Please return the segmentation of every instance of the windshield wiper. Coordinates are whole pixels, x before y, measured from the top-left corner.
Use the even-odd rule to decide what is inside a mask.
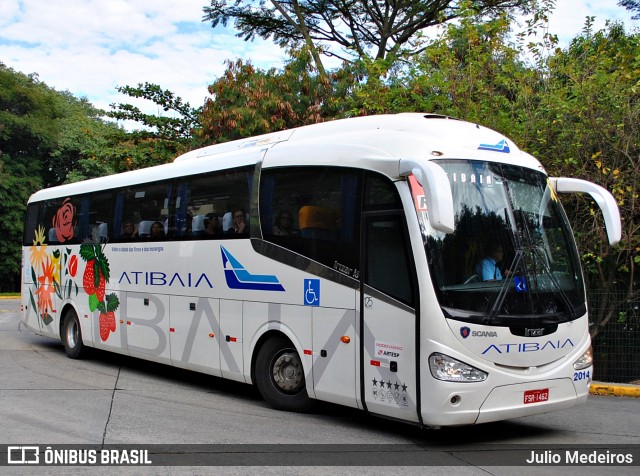
[[[492,323],[498,314],[506,298],[507,292],[513,280],[514,274],[515,273],[511,273],[507,279],[503,279],[502,285],[499,293],[495,300],[493,305],[489,313],[488,318],[488,322]],[[515,254],[511,269],[517,269],[520,262],[523,258],[524,254],[522,250],[518,249]]]

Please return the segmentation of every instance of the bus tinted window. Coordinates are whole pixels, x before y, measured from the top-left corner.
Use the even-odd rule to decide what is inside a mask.
[[[350,169],[322,167],[300,167],[284,169],[263,170],[261,182],[261,222],[263,234],[266,240],[271,241],[333,268],[348,268],[355,270],[359,269],[359,240],[361,181],[362,173]]]
[[[135,240],[151,241],[168,239],[169,235],[169,224],[171,219],[170,204],[172,194],[173,182],[148,183],[124,188],[117,192],[116,205],[117,212],[114,222],[114,239],[122,241]],[[130,230],[133,225],[133,231]]]
[[[81,242],[106,242],[109,238],[110,229],[112,196],[111,192],[100,192],[82,196],[72,197],[72,203],[75,203],[77,219],[75,237]]]
[[[233,235],[240,237],[248,237],[250,218],[247,213],[249,208],[252,178],[253,170],[244,170],[224,171],[200,176],[188,177],[178,182],[175,209],[175,236],[181,239],[206,239],[226,237]],[[244,226],[239,219],[233,219],[234,215],[244,216]]]
[[[397,190],[392,182],[387,178],[378,174],[368,173],[366,177],[364,196],[364,205],[367,210],[379,210],[402,209],[402,205]]]

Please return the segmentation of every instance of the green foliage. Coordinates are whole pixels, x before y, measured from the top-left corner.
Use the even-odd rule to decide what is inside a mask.
[[[638,300],[640,240],[638,235],[640,211],[640,35],[626,33],[621,25],[611,24],[601,31],[592,32],[592,19],[587,19],[583,32],[564,50],[557,47],[556,38],[545,30],[547,3],[528,24],[528,34],[517,39],[518,43],[509,43],[510,20],[504,16],[483,23],[471,12],[456,25],[450,25],[441,37],[432,41],[423,53],[414,57],[411,66],[398,72],[379,62],[360,62],[368,81],[359,83],[347,101],[349,110],[356,114],[411,111],[428,111],[456,117],[489,126],[509,136],[522,148],[539,158],[550,175],[582,178],[600,184],[612,192],[620,208],[623,225],[623,241],[613,249],[608,245],[605,231],[597,205],[587,196],[562,196],[583,257],[588,286],[606,291],[625,290],[620,303]],[[616,303],[612,303],[592,318],[600,328],[616,317]]]
[[[139,108],[130,104],[111,104],[113,110],[107,113],[108,116],[118,120],[131,120],[143,124],[148,130],[143,131],[139,134],[148,137],[162,139],[166,141],[188,141],[193,135],[194,129],[200,128],[199,117],[199,110],[193,108],[169,90],[164,90],[158,85],[150,83],[143,83],[135,87],[127,86],[115,88],[120,92],[134,98],[140,98],[151,101],[159,106],[164,112],[174,114],[159,116],[142,113]]]
[[[32,193],[43,187],[56,185],[69,180],[80,173],[84,162],[102,158],[109,134],[117,134],[118,126],[106,123],[99,118],[100,112],[83,99],[77,99],[67,92],[58,92],[39,81],[36,75],[23,75],[0,63],[0,259],[4,265],[0,269],[0,289],[18,289],[21,255],[22,230],[27,200]],[[111,172],[111,166],[97,170],[98,174]],[[92,164],[87,169],[96,169]]]
[[[353,1],[329,0],[296,0],[261,2],[234,0],[211,0],[210,6],[204,7],[204,21],[210,21],[213,27],[233,22],[239,37],[249,41],[257,36],[267,39],[271,39],[282,47],[297,48],[304,46],[311,52],[317,67],[325,77],[318,53],[322,52],[349,61],[370,57],[377,60],[399,58],[421,51],[419,40],[424,29],[445,23],[458,17],[469,9],[480,15],[491,16],[507,11],[526,12],[535,0],[423,0],[392,2],[382,2],[370,0]]]
[[[636,20],[640,18],[640,0],[619,0],[617,4],[625,8],[630,11],[635,12],[635,14],[632,18]]]
[[[512,19],[499,8],[488,17],[479,5],[508,7],[507,2],[455,2],[456,24],[447,24],[439,37],[429,40],[417,32],[404,39],[397,36],[376,55],[366,48],[383,41],[381,36],[358,42],[358,36],[348,36],[349,61],[333,71],[325,72],[316,55],[324,49],[321,38],[312,36],[312,45],[304,39],[304,30],[313,34],[313,15],[310,9],[305,29],[272,34],[283,44],[304,46],[292,51],[284,69],[260,70],[241,60],[229,61],[225,73],[208,87],[211,95],[202,108],[194,109],[173,93],[148,82],[118,90],[134,98],[150,100],[162,109],[164,116],[149,115],[128,104],[113,105],[112,118],[138,121],[144,129],[129,133],[99,119],[99,113],[85,101],[51,90],[35,78],[0,67],[0,256],[8,265],[0,269],[0,279],[19,274],[21,232],[25,201],[40,186],[93,177],[168,162],[181,152],[203,145],[237,139],[347,116],[410,111],[432,112],[481,123],[508,135],[523,149],[538,157],[551,175],[585,178],[611,190],[619,204],[623,222],[623,240],[616,248],[609,248],[598,209],[589,197],[561,196],[578,240],[589,288],[624,290],[620,303],[638,301],[640,165],[640,35],[626,33],[620,25],[608,24],[603,30],[593,32],[593,19],[588,18],[583,31],[564,50],[558,47],[556,37],[547,30],[547,19],[555,0],[539,0],[521,35],[510,41]],[[612,301],[593,317],[598,330],[627,311]],[[214,12],[208,19],[215,23],[237,19],[231,10]],[[246,28],[240,33],[268,37],[268,30]],[[293,2],[307,9],[322,2]],[[352,9],[350,18],[365,18],[362,11]],[[515,2],[511,6],[531,6],[534,2]],[[222,0],[211,3],[222,7],[228,3]],[[437,22],[447,20],[443,9]],[[235,8],[244,8],[244,2],[235,2]],[[327,8],[340,2],[321,3]],[[439,2],[449,8],[454,2]]]
[[[27,199],[35,191],[43,185],[56,179],[59,170],[53,170],[58,161],[50,153],[56,148],[62,126],[58,120],[63,113],[66,99],[57,97],[54,92],[44,85],[38,82],[37,77],[19,74],[0,63],[0,259],[4,265],[0,269],[0,289],[16,290],[20,271],[22,228]]]
[[[241,60],[227,62],[227,71],[208,88],[212,97],[206,101],[201,114],[202,133],[201,140],[206,143],[227,141],[324,121],[339,114],[340,101],[336,100],[336,92],[349,87],[351,77],[348,73],[337,72],[329,77],[317,75],[309,53],[304,50],[292,53],[292,58],[281,72],[274,69],[266,71],[254,68],[250,63],[245,63]]]
[[[564,201],[582,252],[592,254],[600,258],[592,263],[595,271],[587,275],[591,285],[602,289],[625,288],[628,292],[627,300],[637,299],[638,271],[640,212],[640,122],[640,35],[627,35],[621,25],[610,24],[603,30],[594,33],[587,27],[583,34],[575,38],[567,49],[556,53],[549,61],[549,75],[552,80],[548,80],[537,111],[539,125],[536,129],[537,151],[553,174],[577,176],[598,183],[612,192],[620,208],[623,224],[623,240],[614,250],[606,245],[604,228],[595,204],[584,196]],[[600,316],[604,325],[614,314]]]

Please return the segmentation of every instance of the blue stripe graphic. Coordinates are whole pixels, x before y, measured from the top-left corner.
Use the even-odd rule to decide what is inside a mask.
[[[284,287],[280,283],[276,276],[272,275],[254,275],[247,271],[245,268],[228,250],[221,246],[221,250],[224,272],[228,288],[235,289],[272,291],[285,291]],[[231,269],[227,269],[227,265],[230,265]]]
[[[507,141],[503,139],[496,144],[480,144],[477,150],[485,150],[504,153],[510,153],[510,150]]]

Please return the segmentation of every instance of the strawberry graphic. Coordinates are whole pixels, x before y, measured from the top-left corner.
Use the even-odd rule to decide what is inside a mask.
[[[107,297],[105,302],[101,302],[97,305],[100,312],[99,317],[99,322],[100,336],[102,341],[106,341],[108,338],[111,332],[115,332],[116,328],[115,310],[119,307],[119,301],[116,294],[112,293]]]
[[[110,332],[109,325],[107,321],[107,315],[105,314],[100,314],[99,320],[100,332],[100,336],[102,341],[106,341],[108,339]]]
[[[99,278],[99,283],[95,290],[97,297],[100,302],[104,301],[105,297],[106,286],[106,282],[104,277],[101,272]]]
[[[83,275],[83,287],[85,291],[88,295],[96,294],[95,281],[95,260],[93,259],[88,261]]]
[[[86,293],[90,296],[96,294],[99,302],[104,301],[106,288],[106,283],[109,279],[109,264],[100,244],[83,243],[80,248],[80,255],[87,263],[83,276],[83,286]]]
[[[80,256],[87,262],[83,276],[83,287],[88,296],[89,309],[92,311],[99,310],[99,328],[101,340],[106,342],[111,332],[115,332],[116,326],[115,311],[119,305],[119,301],[116,294],[111,294],[105,297],[106,291],[106,284],[109,279],[109,264],[107,259],[100,244],[88,243],[83,243],[80,248]]]

